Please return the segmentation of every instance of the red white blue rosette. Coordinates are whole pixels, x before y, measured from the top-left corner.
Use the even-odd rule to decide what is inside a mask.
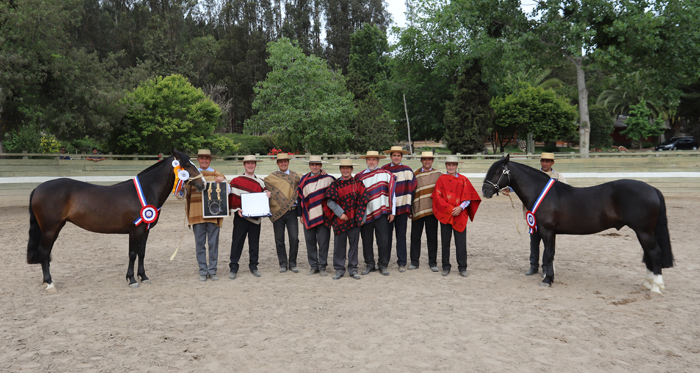
[[[537,231],[536,220],[534,213],[531,211],[527,211],[525,217],[526,217],[526,221],[530,229],[530,233],[533,233]]]
[[[140,212],[140,216],[143,221],[144,222],[148,224],[152,223],[156,221],[158,217],[158,209],[157,209],[152,205],[145,205],[147,206],[143,206]]]

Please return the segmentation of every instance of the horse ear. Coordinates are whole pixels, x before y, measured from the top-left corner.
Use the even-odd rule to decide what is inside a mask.
[[[176,159],[179,161],[180,159],[180,153],[175,149],[177,148],[173,148],[171,152],[171,153],[174,157]]]
[[[509,153],[504,157],[502,157],[503,163],[504,165],[508,164],[509,160],[509,158],[510,154]]]

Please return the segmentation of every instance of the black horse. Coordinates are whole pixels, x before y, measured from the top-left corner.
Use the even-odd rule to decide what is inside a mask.
[[[173,150],[172,155],[141,172],[137,177],[141,187],[144,203],[137,192],[136,179],[130,180],[111,186],[100,186],[65,178],[48,181],[40,185],[31,192],[29,205],[30,225],[27,252],[27,263],[32,264],[41,264],[47,291],[56,291],[49,270],[53,245],[66,222],[70,222],[82,228],[93,232],[129,234],[129,265],[126,276],[130,286],[136,289],[139,285],[134,276],[134,262],[138,255],[138,275],[142,282],[150,283],[144,269],[145,249],[149,231],[158,221],[158,210],[165,202],[173,188],[175,181],[175,166],[179,166],[191,175],[187,182],[192,182],[199,191],[205,189],[205,184],[198,169],[186,154]]]
[[[542,266],[544,275],[543,286],[551,286],[554,278],[553,262],[555,253],[555,234],[569,234],[582,235],[596,233],[613,227],[619,230],[625,225],[634,230],[644,251],[643,260],[648,270],[643,285],[655,293],[660,293],[664,288],[661,269],[673,267],[673,256],[670,242],[664,197],[659,190],[641,181],[623,179],[585,188],[578,188],[555,181],[535,212],[537,229],[544,243]],[[492,165],[486,175],[482,190],[484,198],[490,198],[506,186],[511,186],[525,206],[531,211],[533,206],[550,179],[545,173],[530,167],[514,162],[509,162],[509,154]]]

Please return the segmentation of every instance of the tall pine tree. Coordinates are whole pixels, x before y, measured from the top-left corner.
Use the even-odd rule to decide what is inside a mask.
[[[470,67],[466,68],[463,75],[459,79],[454,94],[454,100],[446,104],[444,121],[446,129],[444,141],[452,153],[473,154],[484,150],[484,139],[492,124],[493,116],[488,92],[489,86],[481,80],[481,67],[479,61],[475,59]]]

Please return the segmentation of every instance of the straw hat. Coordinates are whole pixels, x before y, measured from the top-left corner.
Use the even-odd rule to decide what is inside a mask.
[[[554,153],[547,153],[543,152],[542,154],[541,152],[541,160],[554,160]]]
[[[211,151],[208,149],[199,149],[197,155],[198,156],[206,156],[211,157]]]
[[[391,155],[391,153],[395,152],[399,152],[403,154],[409,154],[410,152],[405,150],[400,146],[392,146],[390,150],[387,150],[383,151],[383,153]]]
[[[378,154],[380,153],[376,151],[367,151],[366,155],[361,156],[357,157],[361,159],[371,158],[375,158],[382,159],[386,158],[386,156]]]
[[[310,155],[309,160],[304,160],[304,162],[309,163],[328,163],[327,161],[323,161],[321,156],[311,156]]]
[[[239,160],[238,162],[240,163],[251,162],[262,162],[262,160],[257,160],[255,155],[246,155],[243,160]]]
[[[432,151],[425,151],[421,153],[421,159],[426,158],[434,158],[434,155]]]
[[[350,159],[340,159],[340,163],[336,164],[332,164],[334,165],[343,166],[348,166],[352,167],[355,166],[359,166],[358,164],[354,164],[352,160]]]
[[[285,160],[289,160],[293,159],[288,155],[290,154],[284,153],[279,153],[278,152],[276,161]]]
[[[447,156],[444,162],[445,163],[464,163],[462,160],[461,162],[457,156]]]

